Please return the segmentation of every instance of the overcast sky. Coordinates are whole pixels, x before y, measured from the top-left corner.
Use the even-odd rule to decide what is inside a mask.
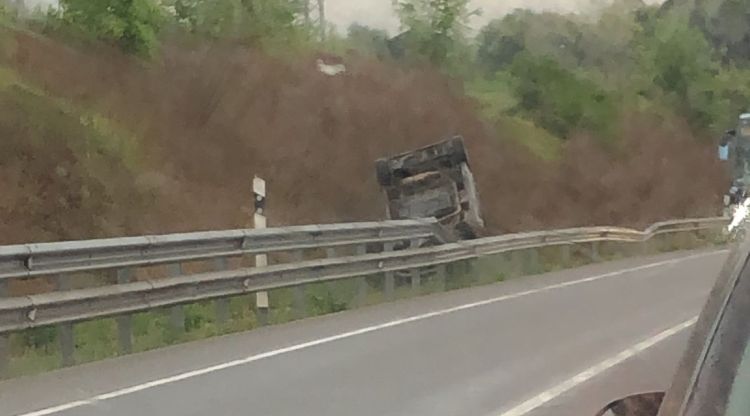
[[[398,21],[394,15],[391,0],[326,0],[328,18],[341,29],[345,30],[351,23],[356,22],[370,26],[385,29],[392,33],[396,32],[399,28]],[[501,16],[517,8],[521,8],[575,11],[586,8],[590,0],[472,0],[472,8],[478,8],[482,9],[482,15],[472,21],[472,26],[478,27],[490,20]]]
[[[385,29],[392,33],[398,31],[399,27],[398,21],[393,13],[391,0],[326,0],[327,12],[331,21],[340,29],[344,31],[351,23],[356,22],[370,26]],[[482,9],[482,15],[474,19],[472,26],[476,29],[493,19],[500,17],[518,8],[525,8],[539,11],[543,10],[561,12],[583,12],[594,9],[598,5],[606,4],[616,0],[471,0],[471,9]],[[647,3],[657,3],[663,0],[646,0]]]
[[[392,0],[326,0],[326,7],[329,20],[337,26],[344,33],[349,25],[355,22],[377,28],[385,29],[393,34],[399,30],[398,21],[392,11]],[[474,19],[472,26],[477,29],[490,20],[500,17],[517,8],[526,8],[536,10],[546,10],[562,12],[577,12],[589,10],[596,5],[609,2],[613,0],[472,0],[471,5],[473,9],[482,9],[482,16]],[[30,5],[53,3],[56,0],[24,0]],[[661,0],[646,0],[653,3]]]

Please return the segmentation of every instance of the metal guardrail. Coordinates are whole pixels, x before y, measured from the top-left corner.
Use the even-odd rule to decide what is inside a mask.
[[[267,253],[396,241],[417,238],[431,238],[436,236],[437,221],[430,219],[363,223],[301,226],[263,229],[251,229],[220,231],[65,242],[0,246],[0,280],[5,279],[128,267],[139,267],[236,256],[247,254]]]
[[[395,223],[375,223],[332,226],[290,227],[285,229],[251,230],[61,243],[0,247],[0,279],[73,272],[77,271],[141,266],[235,256],[248,253],[319,248],[324,246],[359,245],[370,242],[385,243],[385,252],[372,254],[359,250],[357,255],[296,262],[259,268],[249,268],[193,274],[181,274],[166,278],[0,299],[0,342],[4,334],[52,324],[69,325],[76,322],[112,316],[121,316],[153,309],[215,299],[220,300],[236,295],[369,275],[384,274],[393,288],[393,272],[439,266],[459,261],[512,251],[603,242],[643,242],[662,234],[717,229],[727,224],[727,218],[707,218],[664,222],[655,224],[644,231],[615,227],[594,227],[513,234],[423,248],[410,248],[399,251],[388,251],[394,241],[433,238],[434,221],[411,221]]]
[[[674,220],[659,222],[654,224],[645,230],[643,234],[650,235],[656,235],[673,232],[686,231],[691,231],[714,227],[720,227],[728,225],[731,220],[727,217],[713,217],[715,218],[694,219]]]

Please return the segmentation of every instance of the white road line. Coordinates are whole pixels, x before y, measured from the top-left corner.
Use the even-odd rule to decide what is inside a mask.
[[[499,416],[524,416],[564,393],[586,382],[592,378],[625,361],[639,354],[665,340],[694,325],[697,320],[697,316],[687,321],[683,322],[660,333],[652,337],[642,341],[616,355],[601,362],[546,390],[516,406],[499,414]]]
[[[418,321],[424,320],[449,314],[548,291],[591,282],[663,266],[668,266],[684,261],[723,253],[723,251],[707,252],[625,269],[577,280],[511,294],[409,317],[395,320],[376,325],[275,350],[224,363],[155,380],[91,397],[87,399],[74,401],[60,405],[26,413],[19,414],[15,416],[42,416],[51,415],[98,402],[131,394],[148,389],[251,363],[261,360],[365,334]]]

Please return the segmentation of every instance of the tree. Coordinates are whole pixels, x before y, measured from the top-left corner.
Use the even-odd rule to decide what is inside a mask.
[[[526,33],[526,21],[524,18],[524,12],[516,11],[501,19],[494,20],[482,28],[477,38],[477,41],[479,46],[477,54],[478,62],[484,69],[491,73],[505,68],[510,65],[518,54],[525,49],[526,41],[525,37]]]
[[[287,40],[303,36],[306,29],[300,19],[303,13],[305,5],[304,0],[170,0],[170,5],[177,20],[191,31],[203,35],[218,37],[241,39],[254,42],[281,38]]]
[[[613,96],[593,82],[579,77],[562,67],[553,59],[546,57],[540,57],[524,52],[517,56],[510,68],[510,72],[515,78],[513,91],[518,103],[513,111],[531,118],[540,126],[563,138],[567,138],[573,132],[577,130],[596,133],[602,138],[609,138],[618,112]]]
[[[582,23],[580,29],[580,37],[577,43],[581,56],[579,63],[582,67],[599,72],[603,75],[604,79],[610,81],[608,85],[619,86],[618,82],[626,80],[628,74],[634,70],[632,55],[632,43],[638,28],[638,17],[648,8],[639,0],[615,2],[601,10],[596,21]]]
[[[715,46],[724,51],[728,58],[736,60],[742,60],[746,62],[750,59],[750,0],[724,0],[721,3],[713,19],[709,20],[709,36],[713,41]]]
[[[144,55],[151,55],[157,46],[157,36],[163,22],[162,8],[153,0],[60,0],[58,9],[53,17],[59,18],[65,23],[76,27],[98,39],[118,45],[126,52]]]
[[[9,9],[7,5],[4,0],[0,0],[0,23],[1,23],[8,19],[9,15]]]
[[[393,0],[394,8],[401,22],[402,28],[408,35],[405,40],[407,50],[437,65],[442,65],[459,52],[460,47],[464,42],[469,18],[479,11],[469,12],[468,7],[469,0]]]
[[[582,35],[583,25],[576,16],[545,12],[539,13],[526,10],[517,10],[501,19],[491,22],[481,30],[478,38],[479,46],[478,59],[485,70],[492,72],[503,69],[512,63],[516,56],[522,51],[527,51],[538,56],[544,56],[552,58],[565,67],[571,69],[579,67],[585,54],[580,45]]]
[[[679,19],[685,24],[699,29],[716,50],[720,51],[725,62],[732,61],[740,61],[746,65],[750,60],[750,0],[708,0],[687,2],[670,0],[664,3],[659,14],[666,18]]]
[[[479,45],[477,58],[482,68],[487,72],[492,73],[507,68],[521,51],[527,51],[537,56],[545,56],[555,60],[566,69],[581,72],[601,74],[600,79],[606,79],[613,75],[619,75],[627,69],[630,61],[630,43],[636,30],[636,13],[638,0],[628,3],[617,3],[601,9],[596,20],[586,19],[576,15],[568,15],[546,12],[540,13],[527,10],[518,10],[500,19],[492,21],[481,30],[477,39]]]
[[[0,23],[5,23],[15,21],[27,17],[29,11],[25,4],[22,0],[0,0]]]
[[[347,39],[351,47],[357,50],[376,56],[380,58],[385,57],[388,53],[388,35],[386,31],[369,28],[370,27],[354,23],[348,29],[348,34]]]
[[[671,18],[662,18],[655,25],[652,32],[638,37],[635,43],[635,51],[638,62],[639,92],[643,95],[654,99],[659,97],[654,95],[654,88],[663,94],[667,103],[685,116],[694,128],[718,130],[722,128],[718,124],[729,112],[728,103],[717,77],[721,69],[719,61],[714,58],[714,51],[700,30],[683,24],[682,20]]]

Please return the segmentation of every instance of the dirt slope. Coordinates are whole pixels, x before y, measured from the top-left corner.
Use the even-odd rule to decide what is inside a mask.
[[[101,114],[117,126],[127,126],[138,148],[138,171],[132,177],[124,174],[110,180],[126,184],[134,196],[102,210],[92,211],[82,206],[57,211],[34,226],[44,229],[50,221],[73,222],[82,215],[103,218],[118,226],[102,229],[72,226],[52,232],[38,232],[21,225],[23,213],[5,209],[0,227],[0,243],[56,238],[82,238],[91,236],[238,227],[246,225],[251,202],[249,184],[254,173],[269,179],[269,211],[272,225],[381,219],[384,214],[382,197],[374,179],[373,161],[378,157],[424,145],[454,134],[465,135],[481,194],[484,214],[492,232],[587,224],[641,225],[659,219],[713,213],[725,183],[711,146],[698,145],[677,122],[673,128],[662,121],[633,114],[623,125],[624,147],[615,156],[580,138],[570,145],[559,166],[541,162],[479,119],[475,104],[462,93],[461,86],[429,70],[408,70],[351,56],[345,58],[350,71],[345,76],[329,77],[316,72],[313,57],[289,62],[230,45],[216,46],[166,46],[161,62],[148,65],[130,60],[110,50],[82,52],[38,36],[15,32],[14,48],[4,64],[47,94]],[[64,189],[69,182],[23,162],[2,167],[31,182],[48,181],[50,187]],[[3,195],[6,207],[25,198],[18,190]],[[49,199],[38,199],[37,205],[52,204]],[[52,132],[41,140],[56,141]]]

